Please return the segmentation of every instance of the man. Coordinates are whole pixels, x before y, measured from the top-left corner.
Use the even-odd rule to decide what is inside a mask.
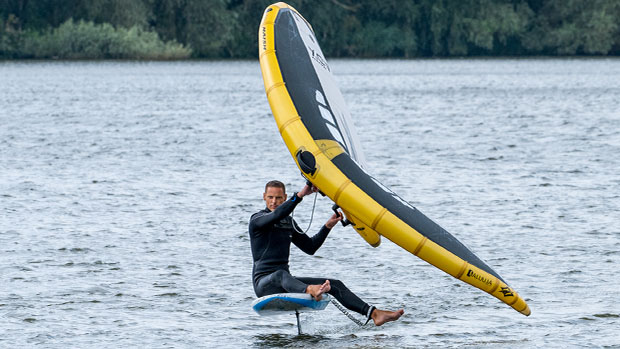
[[[271,181],[266,184],[263,198],[266,204],[266,208],[252,215],[249,224],[249,233],[254,264],[253,269],[253,284],[256,295],[260,297],[271,294],[288,292],[301,293],[308,293],[317,300],[321,299],[323,293],[330,294],[346,307],[365,316],[379,326],[387,322],[396,320],[405,313],[402,309],[395,311],[387,311],[378,309],[364,302],[347,288],[341,281],[334,279],[295,277],[290,274],[288,266],[291,242],[306,253],[312,255],[320,248],[330,231],[343,218],[341,213],[332,215],[316,235],[309,237],[302,231],[293,219],[289,216],[306,195],[316,192],[317,187],[306,185],[299,193],[295,193],[288,202],[284,184],[279,181]]]

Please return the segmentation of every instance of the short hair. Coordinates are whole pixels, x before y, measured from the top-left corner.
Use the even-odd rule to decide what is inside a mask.
[[[265,192],[266,192],[268,187],[270,187],[281,188],[285,193],[286,191],[285,184],[280,181],[276,180],[272,180],[268,182],[267,182],[265,186]]]

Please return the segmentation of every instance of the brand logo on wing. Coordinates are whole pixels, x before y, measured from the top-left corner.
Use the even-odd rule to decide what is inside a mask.
[[[500,292],[502,292],[505,298],[506,297],[512,297],[515,295],[509,287],[501,287]]]
[[[267,41],[266,36],[267,38],[266,32],[266,28],[264,25],[262,28],[262,36],[263,40],[262,42],[263,46],[263,50],[266,51],[267,49]]]
[[[492,281],[489,279],[485,277],[474,272],[473,270],[469,269],[468,273],[467,274],[468,277],[471,277],[484,283],[488,285],[492,285]]]
[[[321,66],[326,70],[330,72],[332,72],[331,71],[325,59],[317,52],[314,49],[310,48],[311,53],[311,57],[315,62]]]

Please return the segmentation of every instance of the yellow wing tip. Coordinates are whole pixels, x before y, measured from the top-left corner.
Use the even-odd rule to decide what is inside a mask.
[[[530,316],[531,315],[531,311],[528,305],[526,304],[524,309],[521,311],[519,312],[526,316]]]

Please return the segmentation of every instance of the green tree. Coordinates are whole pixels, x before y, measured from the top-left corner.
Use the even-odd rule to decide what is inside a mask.
[[[104,58],[119,59],[174,59],[187,58],[192,51],[174,42],[163,42],[155,32],[146,31],[137,26],[128,29],[124,28],[114,28],[110,23],[98,24],[81,20],[77,22],[69,19],[57,28],[42,33],[35,31],[27,31],[23,38],[22,55],[26,57],[39,58],[84,59],[100,59]]]
[[[0,16],[0,58],[18,58],[20,53],[19,48],[21,45],[22,37],[21,33],[19,29],[19,19],[14,15],[12,14],[7,17],[6,21]]]
[[[82,0],[79,5],[82,8],[69,18],[78,19],[83,19],[97,23],[108,23],[117,28],[122,27],[127,28],[131,28],[135,26],[145,29],[149,28],[149,23],[152,17],[151,6],[142,0],[98,0],[94,1]]]
[[[230,1],[226,0],[152,0],[151,5],[153,9],[153,18],[151,22],[156,31],[166,40],[175,40],[192,48],[195,57],[217,57],[234,56],[235,52],[231,48],[230,42],[233,40],[237,14],[229,10]]]
[[[525,2],[519,1],[497,0],[442,0],[438,1],[424,0],[420,2],[423,15],[416,31],[420,33],[422,40],[422,51],[424,55],[443,56],[456,56],[490,54],[513,54],[518,52],[520,47],[520,37],[526,31],[533,16],[533,13]]]
[[[353,18],[359,18],[359,26],[353,33],[353,49],[348,50],[350,55],[379,57],[386,56],[410,57],[419,53],[418,38],[415,28],[421,18],[420,5],[413,1],[386,0],[379,2],[366,2],[359,5],[358,12]]]
[[[228,10],[228,0],[212,0],[208,2],[200,0],[188,0],[184,9],[183,14],[185,20],[184,35],[180,41],[189,45],[193,48],[195,55],[199,57],[211,57],[233,56],[234,53],[226,49],[228,44],[233,38],[233,31],[236,14]]]
[[[302,13],[312,25],[327,57],[393,57],[495,55],[575,55],[620,55],[620,1],[616,0],[322,0],[288,0],[290,4]],[[55,40],[71,28],[71,35],[85,35],[93,40],[109,35],[112,28],[134,38],[122,42],[155,42],[148,33],[156,32],[161,42],[181,43],[185,49],[191,48],[195,58],[219,58],[224,57],[247,58],[257,56],[257,30],[264,9],[276,0],[0,0],[0,57],[15,58],[33,56],[25,51],[26,43],[38,46],[37,52],[43,48],[42,38]],[[81,43],[83,50],[89,50],[106,40],[91,44]],[[100,25],[93,29],[83,25],[80,21]],[[61,27],[64,28],[55,34],[48,34]],[[65,25],[71,19],[73,25]]]
[[[264,10],[275,1],[271,0],[234,0],[229,2],[229,9],[236,14],[234,23],[232,23],[231,34],[231,40],[226,43],[225,50],[230,53],[230,57],[253,58],[258,56],[258,32],[259,26]],[[296,6],[297,4],[291,1],[291,6]]]
[[[618,19],[620,15],[620,3],[615,0],[546,0],[539,10],[533,28],[524,37],[524,46],[529,52],[555,55],[594,54],[606,54],[611,51],[614,46],[620,44],[620,35]]]

